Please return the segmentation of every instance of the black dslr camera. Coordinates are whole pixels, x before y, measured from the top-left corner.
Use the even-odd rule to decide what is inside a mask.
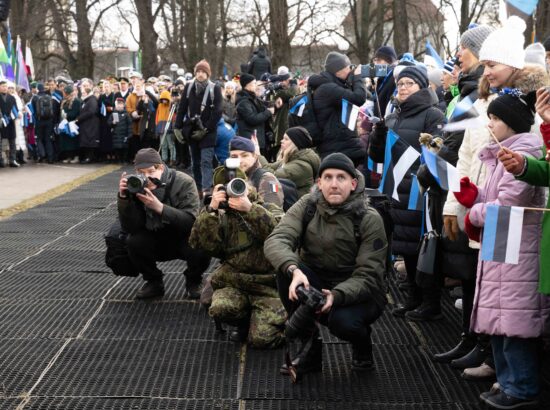
[[[321,309],[326,304],[326,298],[324,294],[311,286],[307,290],[302,284],[297,286],[296,291],[300,304],[298,308],[294,312],[287,321],[285,329],[285,336],[289,339],[294,339],[300,335],[309,334],[313,331],[315,324],[315,313]]]
[[[130,194],[134,195],[138,193],[143,194],[145,193],[144,189],[148,184],[148,177],[142,174],[137,174],[135,175],[129,175],[127,178],[127,189]]]
[[[192,117],[189,120],[192,126],[193,130],[197,130],[201,131],[205,130],[205,128],[202,122],[201,118],[199,114],[197,114]]]

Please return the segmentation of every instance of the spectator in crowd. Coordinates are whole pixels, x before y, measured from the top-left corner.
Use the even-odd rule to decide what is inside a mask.
[[[25,104],[22,99],[17,92],[15,84],[9,81],[8,86],[8,93],[13,96],[16,102],[17,115],[14,114],[15,129],[16,135],[15,141],[16,147],[16,162],[20,165],[26,164],[25,157],[27,150],[27,146],[25,137],[24,124],[23,120],[25,113]]]
[[[253,55],[247,66],[247,73],[253,75],[256,80],[260,80],[264,73],[272,74],[271,61],[267,54],[265,46],[261,45],[255,50]]]
[[[374,115],[380,118],[384,118],[386,114],[386,108],[395,92],[395,83],[393,73],[393,71],[398,61],[396,53],[393,47],[385,45],[378,48],[375,53],[373,60],[373,64],[388,65],[387,74],[385,77],[376,79],[375,94]]]
[[[47,160],[50,165],[54,160],[54,148],[53,139],[54,115],[52,97],[46,90],[43,83],[37,83],[37,90],[38,92],[31,101],[35,119],[35,131],[37,147],[38,162],[42,162]]]
[[[216,141],[215,154],[218,164],[223,165],[225,161],[229,156],[229,148],[231,140],[236,134],[233,128],[230,124],[225,122],[223,118],[220,118],[217,129],[217,137]]]
[[[2,116],[2,127],[0,127],[0,167],[4,167],[5,165],[2,155],[1,149],[2,145],[1,140],[7,140],[9,147],[8,162],[10,167],[20,167],[16,160],[16,131],[15,122],[13,118],[13,111],[17,109],[16,99],[12,95],[8,93],[8,84],[6,80],[0,80],[0,112]]]
[[[170,119],[170,113],[172,109],[171,94],[168,90],[163,90],[160,95],[159,102],[156,112],[156,136],[160,143],[160,148],[161,156],[164,162],[169,164],[170,167],[175,167],[176,161],[176,152],[175,139],[172,128],[175,121],[175,113]]]
[[[269,159],[275,158],[280,147],[284,135],[289,126],[288,116],[289,114],[289,103],[292,97],[296,95],[295,88],[290,86],[291,76],[288,67],[282,66],[278,68],[277,74],[270,77],[269,81],[273,84],[275,91],[273,95],[270,99],[274,105],[275,110],[274,114],[272,127],[274,135],[274,141],[269,153]]]
[[[87,164],[93,161],[96,157],[96,152],[99,145],[99,119],[98,114],[99,112],[98,101],[93,92],[93,83],[87,79],[82,81],[80,88],[82,99],[82,104],[80,113],[75,121],[79,128],[80,158],[81,163]]]
[[[108,123],[108,119],[111,113],[113,112],[115,103],[115,94],[113,93],[111,83],[107,80],[103,80],[102,85],[102,92],[98,100],[100,124],[100,140],[99,147],[102,157],[108,161],[112,161],[114,158],[113,145],[111,129]]]
[[[59,146],[60,150],[60,157],[63,158],[62,162],[74,164],[79,162],[79,144],[80,136],[72,133],[64,126],[60,131],[60,142]],[[74,122],[80,116],[81,108],[81,101],[77,96],[76,91],[72,85],[67,85],[64,90],[64,96],[61,105],[61,121],[65,120],[68,122]]]
[[[126,106],[124,98],[118,97],[115,102],[115,109],[109,117],[108,121],[113,137],[113,148],[116,160],[120,163],[127,161],[128,157],[127,148],[128,150],[128,142],[132,135],[132,120],[126,110]]]
[[[236,123],[236,84],[232,81],[226,82],[224,87],[223,106],[223,118],[226,123],[232,126]]]

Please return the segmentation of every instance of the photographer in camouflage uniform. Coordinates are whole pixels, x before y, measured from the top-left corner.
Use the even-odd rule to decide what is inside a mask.
[[[264,241],[277,224],[283,214],[282,209],[272,204],[264,204],[255,189],[248,185],[245,195],[238,197],[229,197],[223,188],[225,182],[224,167],[218,167],[214,173],[214,189],[211,202],[198,217],[193,227],[189,242],[192,247],[205,251],[221,260],[221,265],[210,275],[213,292],[209,313],[216,320],[238,328],[231,336],[231,340],[248,341],[250,346],[258,348],[275,348],[284,341],[283,331],[286,314],[277,292],[275,271],[264,255],[263,250]],[[244,179],[244,173],[238,169],[238,175]]]

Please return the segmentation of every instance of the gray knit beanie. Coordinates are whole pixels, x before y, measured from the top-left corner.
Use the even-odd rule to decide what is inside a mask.
[[[332,51],[327,54],[325,62],[325,71],[334,74],[343,68],[347,66],[351,65],[350,60],[347,55],[338,52]]]
[[[462,35],[460,41],[461,45],[469,50],[474,54],[476,58],[479,58],[479,52],[481,47],[483,43],[490,33],[494,31],[494,29],[488,26],[484,25],[479,25],[466,31]]]

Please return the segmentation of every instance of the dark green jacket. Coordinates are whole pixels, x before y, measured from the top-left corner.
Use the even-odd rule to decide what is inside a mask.
[[[296,95],[294,87],[280,90],[275,94],[274,99],[281,98],[284,104],[278,109],[276,111],[273,117],[273,123],[272,127],[275,135],[275,145],[279,146],[284,135],[286,131],[289,127],[288,125],[289,103],[290,99]]]
[[[277,161],[273,163],[269,163],[262,157],[261,159],[262,167],[271,171],[278,178],[285,178],[293,181],[296,185],[298,193],[300,197],[309,193],[314,183],[320,164],[320,158],[314,150],[309,148],[296,151],[289,159],[287,163],[283,165],[282,161]]]
[[[356,304],[372,299],[382,308],[386,303],[384,273],[386,269],[387,242],[382,219],[376,210],[367,205],[367,201],[364,191],[364,179],[359,175],[359,183],[354,193],[340,206],[331,208],[317,189],[312,193],[303,197],[289,209],[279,224],[265,242],[264,251],[267,258],[280,273],[285,274],[288,267],[302,262],[313,270],[322,280],[331,284],[334,297],[334,306]],[[310,199],[317,202],[317,210],[303,237],[303,242],[299,255],[295,251],[302,236],[304,213]],[[364,214],[360,227],[361,239],[359,247],[354,234],[353,212]]]

